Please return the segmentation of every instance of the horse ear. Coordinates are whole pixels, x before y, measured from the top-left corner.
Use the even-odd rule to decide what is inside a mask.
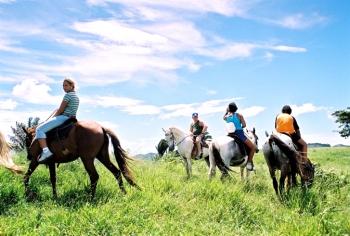
[[[166,132],[166,131],[163,127],[162,129],[164,132],[165,134]]]
[[[269,134],[266,130],[265,133],[266,137],[269,137]]]
[[[27,129],[23,126],[22,127],[23,132],[24,131],[27,136],[28,134],[28,133]]]
[[[252,131],[254,135],[256,130],[255,129],[255,128],[254,126]]]

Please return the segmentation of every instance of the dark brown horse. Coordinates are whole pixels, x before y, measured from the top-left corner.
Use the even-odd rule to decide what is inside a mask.
[[[309,159],[298,152],[294,146],[290,137],[286,135],[282,134],[271,134],[263,147],[263,151],[265,159],[269,169],[270,175],[273,181],[273,186],[275,191],[277,195],[281,195],[284,191],[285,181],[287,177],[287,187],[295,186],[297,184],[296,175],[300,175],[301,181],[302,186],[307,187],[311,186],[313,181],[315,171],[314,166]],[[275,174],[276,170],[281,170],[280,178],[279,183],[279,187]],[[266,133],[267,137],[269,135]]]
[[[96,170],[94,163],[96,157],[108,170],[112,172],[116,179],[122,192],[126,193],[125,189],[123,185],[122,174],[130,185],[139,188],[135,182],[131,172],[128,166],[128,162],[129,158],[121,146],[117,136],[110,130],[101,126],[97,123],[92,121],[79,121],[73,125],[66,138],[62,140],[57,140],[49,142],[49,149],[53,152],[54,156],[47,164],[49,168],[53,192],[53,196],[57,198],[56,185],[56,168],[55,163],[64,163],[73,161],[80,157],[83,163],[85,168],[89,175],[91,183],[91,196],[94,197],[99,176]],[[41,149],[37,140],[33,140],[35,133],[35,129],[25,130],[26,136],[26,142],[28,158],[31,161],[27,172],[24,177],[24,182],[26,194],[28,198],[33,194],[29,187],[29,179],[31,175],[39,165],[38,161],[38,157],[41,153]],[[110,161],[108,148],[109,146],[109,139],[110,137],[114,150],[114,154],[120,170]]]

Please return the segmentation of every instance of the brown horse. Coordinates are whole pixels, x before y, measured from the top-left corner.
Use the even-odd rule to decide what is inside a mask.
[[[263,151],[265,159],[269,169],[270,175],[273,181],[273,186],[276,194],[280,196],[284,191],[285,180],[287,177],[287,187],[289,188],[297,184],[296,175],[299,174],[301,179],[301,183],[303,187],[310,187],[313,183],[315,168],[314,166],[308,158],[298,152],[296,148],[293,146],[291,138],[289,136],[282,134],[277,135],[272,133],[269,137],[266,132],[266,134],[269,138],[266,142],[263,147]],[[275,174],[276,170],[281,170],[280,178],[279,183],[279,187]]]
[[[49,142],[49,147],[54,155],[51,160],[47,163],[50,173],[50,178],[54,197],[57,197],[56,186],[56,168],[55,163],[64,163],[73,161],[80,157],[83,163],[85,168],[89,175],[91,183],[91,193],[92,199],[95,195],[96,187],[99,177],[94,164],[95,157],[111,172],[112,172],[116,179],[122,192],[126,193],[125,189],[123,185],[122,174],[130,185],[139,188],[135,182],[131,172],[128,166],[128,160],[131,160],[121,146],[117,136],[110,130],[101,126],[97,123],[92,121],[80,121],[75,123],[64,140],[57,140]],[[28,158],[31,161],[27,172],[24,177],[25,190],[27,197],[31,197],[33,193],[29,188],[29,179],[31,175],[39,165],[38,158],[41,152],[41,149],[37,140],[33,140],[35,135],[35,129],[25,130],[26,136],[26,142]],[[110,161],[108,148],[109,146],[109,137],[110,137],[114,150],[114,154],[120,170]]]

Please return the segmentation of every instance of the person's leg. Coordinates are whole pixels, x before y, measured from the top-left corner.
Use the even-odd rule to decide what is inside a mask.
[[[248,139],[246,139],[244,143],[248,146],[249,150],[248,157],[247,168],[249,171],[253,170],[254,167],[253,162],[253,158],[256,148],[255,144]]]
[[[196,139],[196,144],[198,152],[198,155],[196,155],[200,158],[202,155],[201,140],[201,136],[197,136]]]
[[[49,149],[47,145],[46,138],[46,132],[47,132],[52,129],[57,127],[63,123],[69,118],[65,116],[57,116],[51,118],[47,121],[37,127],[36,132],[36,137],[34,138],[38,139],[39,144],[43,151],[38,161],[41,163],[45,161],[53,155],[51,151]]]
[[[306,159],[307,155],[307,144],[301,137],[298,141],[298,145],[299,143],[302,147],[302,148],[301,152],[302,154]]]

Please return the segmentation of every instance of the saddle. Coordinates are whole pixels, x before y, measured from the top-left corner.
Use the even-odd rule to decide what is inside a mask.
[[[192,140],[194,145],[192,150],[191,155],[194,159],[195,156],[196,158],[199,152],[200,154],[200,150],[197,149],[196,141],[197,135],[194,135]],[[206,136],[204,134],[200,142],[201,148],[201,149],[205,148],[209,148],[209,146],[205,141],[210,139]]]
[[[64,123],[57,127],[51,130],[46,133],[48,142],[59,141],[66,139],[68,136],[70,131],[77,122],[77,119],[72,117],[65,121]]]
[[[272,134],[271,134],[268,141],[271,146],[272,146],[272,143],[275,143],[279,148],[287,157],[289,159],[293,170],[296,171],[297,162],[299,157],[296,146],[293,142],[289,135],[284,134],[280,133],[274,133]],[[291,139],[289,139],[284,138],[284,140],[283,140],[283,135],[285,135]]]
[[[234,139],[234,141],[238,144],[240,151],[244,157],[245,156],[249,153],[250,150],[248,146],[246,146],[246,144],[240,140],[238,136],[237,137],[234,133],[230,133],[226,136],[228,136]]]

